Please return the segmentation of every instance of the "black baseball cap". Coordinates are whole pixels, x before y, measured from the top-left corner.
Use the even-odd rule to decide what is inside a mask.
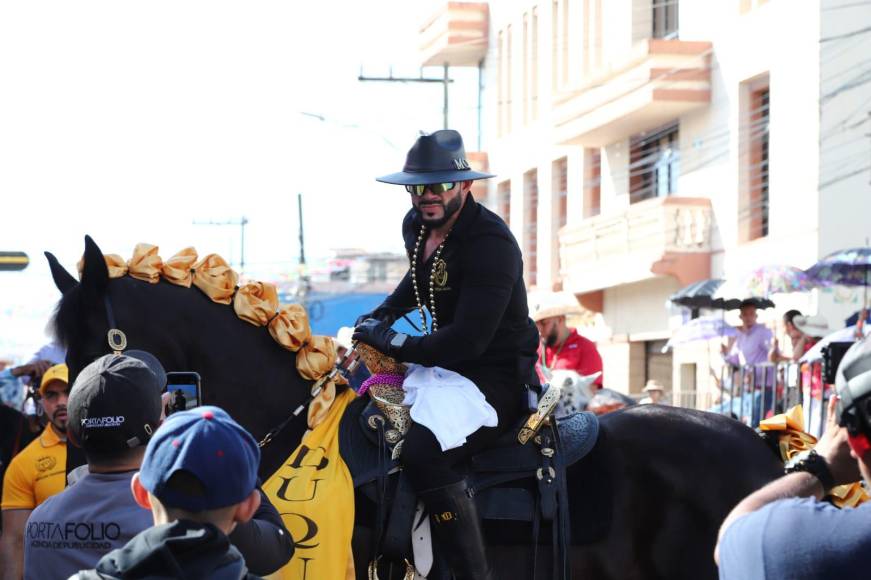
[[[145,362],[133,356],[110,354],[98,359],[83,369],[77,378],[70,392],[67,408],[69,418],[68,427],[73,439],[87,452],[111,453],[145,445],[160,422],[162,385],[158,376]]]
[[[126,356],[138,359],[144,363],[155,375],[158,381],[160,389],[163,390],[167,384],[167,377],[165,369],[156,356],[149,352],[142,350],[127,350],[122,353]]]

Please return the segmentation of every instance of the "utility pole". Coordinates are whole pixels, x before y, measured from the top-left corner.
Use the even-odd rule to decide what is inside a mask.
[[[443,84],[443,128],[448,130],[449,96],[448,84],[454,82],[449,76],[449,64],[444,62],[443,69],[443,78],[436,78],[424,77],[422,71],[419,77],[394,77],[391,66],[388,77],[374,77],[364,76],[361,67],[361,71],[358,77],[358,81],[377,82],[423,83],[439,83]]]
[[[194,221],[193,225],[226,226],[239,226],[240,230],[240,261],[239,265],[240,275],[245,271],[245,227],[249,222],[245,216],[235,220],[215,221],[211,220],[207,221]]]
[[[298,193],[298,204],[299,226],[299,234],[300,254],[299,261],[300,265],[304,265],[306,263],[304,245],[303,217],[302,198],[302,193]]]

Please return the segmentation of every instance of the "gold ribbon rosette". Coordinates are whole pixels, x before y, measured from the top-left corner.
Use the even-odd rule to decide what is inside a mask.
[[[163,268],[163,262],[161,258],[158,254],[158,247],[150,244],[140,243],[134,249],[133,256],[127,263],[129,275],[134,278],[154,284],[159,282],[161,273]]]
[[[782,460],[786,462],[799,453],[813,448],[817,443],[817,438],[803,431],[804,422],[802,405],[799,404],[791,408],[786,412],[761,421],[759,427],[761,431],[771,431],[780,432],[778,442]],[[833,504],[840,508],[856,506],[867,501],[870,497],[859,481],[834,487],[830,492]]]
[[[117,254],[104,254],[110,278],[119,278],[127,275],[152,284],[157,283],[162,278],[172,284],[187,287],[195,286],[216,303],[232,305],[238,317],[256,326],[265,326],[272,337],[284,348],[296,354],[296,367],[302,378],[317,381],[332,370],[336,356],[336,345],[330,337],[312,336],[307,313],[301,305],[295,304],[280,306],[276,286],[265,282],[251,282],[237,288],[238,275],[220,255],[210,254],[198,260],[196,249],[188,246],[164,262],[160,256],[158,246],[139,242],[135,247],[132,258],[126,261]],[[336,397],[336,383],[329,382],[322,385],[319,393],[309,406],[308,419],[309,428],[313,428],[324,420]],[[78,264],[80,275],[84,265],[83,257]],[[337,382],[345,383],[340,374]]]

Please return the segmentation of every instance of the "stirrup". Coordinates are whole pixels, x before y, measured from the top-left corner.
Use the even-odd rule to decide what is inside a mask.
[[[368,580],[380,580],[378,574],[378,562],[381,558],[380,554],[375,560],[371,561],[368,567]],[[404,561],[406,568],[403,580],[414,580],[416,571],[415,567],[405,558]]]
[[[543,394],[539,400],[536,411],[532,413],[518,433],[517,439],[520,444],[524,445],[537,434],[541,427],[548,422],[561,398],[562,392],[561,386],[557,384],[549,385],[545,384]]]

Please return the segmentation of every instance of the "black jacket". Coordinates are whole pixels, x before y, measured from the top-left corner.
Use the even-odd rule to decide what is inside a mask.
[[[440,255],[446,264],[447,277],[436,280],[433,286],[439,330],[430,336],[409,337],[400,350],[400,360],[453,370],[475,381],[485,394],[495,386],[539,384],[534,369],[539,338],[535,324],[529,318],[521,252],[515,239],[505,222],[495,214],[479,204],[469,195]],[[416,309],[416,300],[410,271],[376,312],[408,312]],[[407,252],[411,259],[421,226],[417,211],[412,208],[403,221],[403,235]],[[422,265],[418,256],[417,270],[418,290],[422,300],[429,301],[431,273],[436,252]],[[412,319],[418,324],[419,316],[412,311]]]
[[[231,542],[243,556],[248,567],[252,573],[265,576],[274,573],[290,560],[294,552],[294,543],[279,514],[259,485],[258,490],[261,496],[260,505],[251,520],[243,524],[238,524],[229,536]]]
[[[180,520],[147,529],[137,535],[122,548],[110,552],[100,560],[94,570],[82,571],[72,578],[79,580],[94,580],[117,579],[134,580],[147,579],[154,580],[171,578],[185,580],[203,579],[224,580],[255,580],[259,577],[249,574],[241,554],[232,546],[224,533],[212,525]]]

